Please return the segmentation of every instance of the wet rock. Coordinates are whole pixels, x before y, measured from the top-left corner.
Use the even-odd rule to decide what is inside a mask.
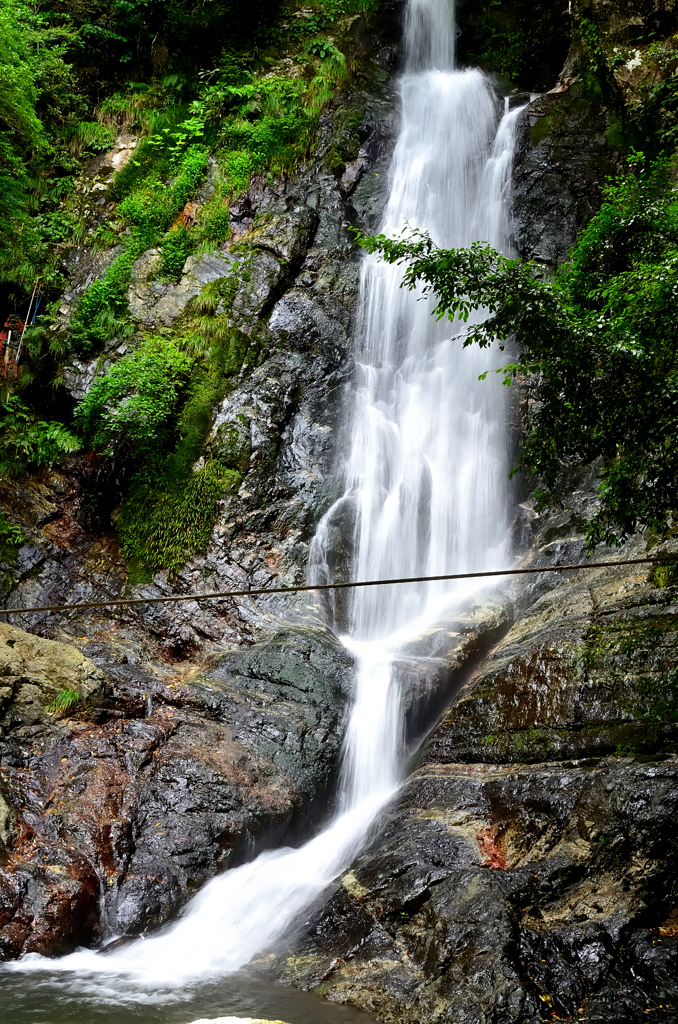
[[[66,262],[69,274],[69,289],[64,294],[63,299],[67,302],[72,302],[75,298],[80,296],[93,281],[102,277],[123,249],[120,244],[102,252],[93,251],[84,246],[77,246],[72,249]]]
[[[11,846],[15,833],[15,814],[11,806],[2,790],[0,790],[0,857]]]
[[[285,277],[285,266],[280,257],[262,249],[253,251],[246,261],[239,276],[238,287],[233,301],[232,312],[234,323],[247,333],[251,332],[253,324],[262,312],[271,305],[279,286]]]
[[[289,628],[258,645],[213,656],[206,665],[173,672],[142,657],[130,664],[133,645],[118,645],[118,661],[105,643],[88,644],[88,653],[107,664],[107,676],[75,648],[29,635],[14,627],[0,626],[4,640],[3,707],[0,719],[0,825],[4,854],[0,875],[0,958],[12,958],[30,950],[54,954],[116,934],[137,934],[165,922],[209,877],[266,847],[288,840],[314,816],[325,812],[332,793],[352,682],[353,661],[326,628]],[[65,686],[80,690],[84,698],[61,712],[49,712],[44,704]]]
[[[266,217],[263,225],[255,227],[244,239],[253,247],[267,249],[280,259],[295,265],[304,257],[310,246],[320,218],[316,210],[304,204],[278,215],[272,214]]]
[[[522,115],[514,171],[515,194],[514,209],[517,227],[516,244],[521,256],[556,266],[563,261],[577,234],[600,205],[602,188],[607,178],[620,168],[620,157],[609,141],[613,118],[606,106],[590,98],[582,81],[571,77],[530,104]]]
[[[112,178],[113,174],[121,169],[131,158],[138,143],[138,137],[122,131],[117,137],[114,144],[110,150],[96,157],[88,163],[87,172],[90,176],[95,177],[102,175]]]
[[[301,938],[293,957],[281,959],[281,975],[340,1002],[346,1000],[400,1024],[457,1020],[478,1024],[490,1020],[532,1022],[545,1014],[599,1021],[640,1020],[653,1006],[674,1001],[678,993],[678,946],[676,924],[665,895],[675,876],[675,851],[669,824],[678,809],[678,762],[670,757],[650,764],[614,759],[533,766],[425,765],[413,775],[367,851],[337,885],[335,893]]]
[[[58,738],[65,730],[54,716],[54,705],[63,692],[71,694],[74,704],[95,708],[101,705],[109,688],[105,676],[96,666],[73,647],[34,636],[6,623],[0,623],[0,754],[12,757],[22,743],[31,743],[34,736],[46,733]]]
[[[641,565],[635,569],[590,570],[549,589],[524,612],[484,666],[482,676],[471,682],[447,715],[431,744],[430,757],[434,760],[505,762],[596,756],[615,752],[648,753],[678,750],[678,691],[674,678],[678,665],[678,621],[676,604],[658,594],[649,570]]]

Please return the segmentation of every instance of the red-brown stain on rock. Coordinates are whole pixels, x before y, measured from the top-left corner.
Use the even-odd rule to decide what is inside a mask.
[[[485,862],[485,866],[494,869],[506,870],[507,866],[504,854],[498,845],[491,828],[487,827],[480,832],[477,836],[478,845]]]

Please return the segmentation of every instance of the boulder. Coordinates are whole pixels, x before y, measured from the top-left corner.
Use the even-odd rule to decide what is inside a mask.
[[[91,644],[92,655],[107,662],[107,676],[76,649],[2,625],[0,737],[0,959],[8,959],[30,951],[52,955],[121,934],[134,935],[163,923],[210,877],[266,848],[289,841],[314,818],[329,812],[352,683],[353,661],[331,633],[321,627],[288,627],[259,645],[214,655],[205,667],[177,673],[157,664],[134,663],[130,644],[115,666],[105,644]],[[64,687],[82,694],[82,700],[60,712],[46,707]]]
[[[104,700],[110,687],[103,673],[73,646],[34,636],[5,622],[0,622],[0,755],[12,757],[22,744],[30,744],[38,737],[49,737],[50,743],[62,736],[66,727],[59,717],[59,697],[64,694],[70,695],[64,710],[86,708],[92,713]]]
[[[312,241],[319,219],[317,211],[306,204],[299,204],[289,211],[279,214],[272,213],[265,218],[263,224],[257,226],[242,239],[254,247],[269,250],[277,257],[289,263],[298,263],[306,253]]]
[[[675,857],[669,837],[678,807],[678,761],[674,756],[649,763],[611,758],[594,762],[546,763],[533,766],[424,765],[414,774],[379,828],[378,836],[336,886],[333,895],[289,954],[281,954],[279,976],[338,1002],[347,1001],[397,1024],[440,1024],[453,1020],[468,1023],[539,1021],[544,1011],[556,1019],[585,1019],[600,1022],[639,1021],[661,1004],[674,1004],[678,993],[678,917],[666,897],[675,877]]]

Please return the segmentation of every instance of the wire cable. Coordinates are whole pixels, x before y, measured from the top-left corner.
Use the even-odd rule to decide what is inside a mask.
[[[665,564],[678,561],[678,553],[660,556],[601,562],[568,564],[552,566],[524,568],[401,578],[298,586],[210,592],[202,594],[176,595],[153,597],[115,599],[68,604],[0,609],[0,616],[45,612],[75,611],[83,609],[116,606],[126,606],[220,599],[253,597],[266,595],[341,590],[353,588],[475,579],[571,571],[576,570],[647,564]]]

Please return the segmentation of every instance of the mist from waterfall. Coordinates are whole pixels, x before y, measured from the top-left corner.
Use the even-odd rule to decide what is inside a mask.
[[[505,390],[496,379],[478,382],[478,375],[492,365],[488,351],[461,348],[460,327],[431,317],[431,302],[399,287],[403,270],[367,256],[363,262],[355,346],[356,374],[344,495],[325,516],[313,545],[311,571],[315,581],[331,577],[329,544],[339,521],[352,523],[353,579],[374,579],[495,568],[509,562]],[[437,619],[463,592],[450,584],[363,588],[354,592],[346,615],[344,643],[357,656],[356,691],[344,746],[339,813],[326,829],[300,848],[269,852],[210,881],[187,907],[181,918],[156,936],[131,943],[104,956],[85,950],[49,963],[49,970],[64,972],[76,985],[93,985],[99,999],[157,999],[160,992],[235,970],[272,946],[352,860],[365,841],[378,814],[397,789],[403,767],[402,717],[394,661],[401,645]],[[411,226],[426,230],[442,247],[465,246],[479,238],[505,248],[516,110],[499,121],[499,100],[490,82],[477,70],[454,71],[455,24],[450,0],[410,0],[406,24],[406,71],[401,81],[402,126],[391,168],[390,195],[380,230],[389,236]],[[46,969],[46,960],[34,956],[6,969]]]

